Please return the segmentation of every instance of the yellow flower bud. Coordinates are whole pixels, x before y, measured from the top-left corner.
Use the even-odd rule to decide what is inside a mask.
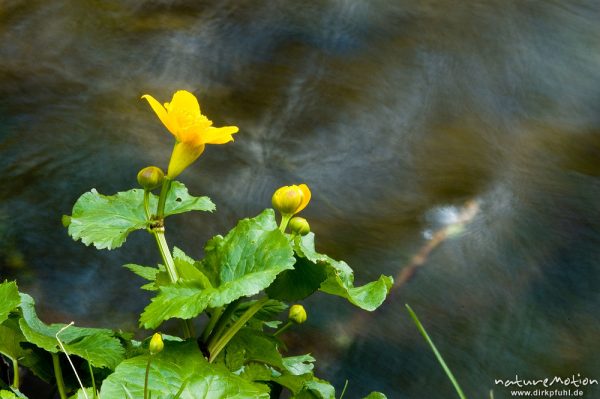
[[[307,314],[303,306],[298,304],[294,304],[296,305],[291,306],[289,312],[288,319],[293,322],[297,324],[301,324],[305,322],[307,318]]]
[[[288,225],[293,233],[298,234],[303,236],[309,233],[310,231],[310,226],[306,219],[305,219],[301,217],[295,217],[290,220],[290,221]]]
[[[158,353],[162,351],[164,347],[164,343],[162,339],[162,337],[160,333],[155,333],[152,337],[149,344],[149,349],[151,354],[153,355]]]
[[[150,166],[144,168],[140,170],[137,176],[137,180],[141,187],[147,190],[152,190],[158,187],[162,184],[164,177],[164,172],[159,168],[155,166]]]
[[[286,186],[277,189],[272,198],[272,206],[284,215],[292,215],[298,213],[306,207],[310,200],[311,196],[311,192],[306,184],[302,184],[298,185]]]

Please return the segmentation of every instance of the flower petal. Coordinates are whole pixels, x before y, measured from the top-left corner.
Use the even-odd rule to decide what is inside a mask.
[[[206,144],[224,144],[234,140],[232,134],[238,133],[239,129],[237,126],[227,126],[225,127],[219,127],[221,128],[211,127],[207,128],[205,132],[203,133],[202,142]]]
[[[173,96],[172,100],[169,104],[169,112],[189,114],[195,117],[199,117],[201,113],[199,104],[195,96],[191,93],[187,91],[183,90],[178,90]]]
[[[140,98],[146,99],[160,120],[171,133],[176,136],[176,128],[169,117],[167,110],[153,97],[151,95],[145,94]]]
[[[202,153],[205,147],[204,145],[196,146],[189,145],[188,143],[182,142],[177,142],[174,147],[169,164],[167,176],[172,179],[178,175],[197,159]]]
[[[311,193],[310,190],[306,184],[301,184],[297,187],[299,187],[303,194],[302,202],[301,203],[298,207],[295,213],[297,213],[301,211],[307,206],[310,201],[311,197]]]

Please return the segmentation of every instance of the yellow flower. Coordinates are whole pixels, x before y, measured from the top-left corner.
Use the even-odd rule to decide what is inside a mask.
[[[212,122],[205,116],[201,114],[199,103],[193,94],[183,89],[175,93],[170,103],[160,104],[153,96],[146,94],[141,97],[146,99],[160,120],[165,126],[176,138],[176,143],[171,156],[167,176],[172,179],[178,175],[201,155],[204,150],[205,144],[224,144],[233,140],[232,134],[237,133],[239,129],[235,126],[229,126],[217,128],[212,126]]]
[[[155,333],[152,337],[149,344],[149,350],[151,354],[156,354],[162,351],[164,347],[164,341],[163,343],[162,337],[160,333]]]
[[[301,184],[299,185],[285,186],[280,188],[273,194],[272,201],[272,206],[284,215],[293,215],[303,210],[309,202],[311,198],[311,192],[306,184]]]
[[[307,314],[305,309],[302,305],[296,304],[292,306],[291,306],[289,310],[288,319],[294,323],[299,324],[301,324],[305,322],[307,318]]]

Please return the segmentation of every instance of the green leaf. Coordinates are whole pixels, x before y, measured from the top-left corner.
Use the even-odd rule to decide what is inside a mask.
[[[154,329],[163,321],[175,317],[186,319],[194,317],[209,307],[214,308],[228,304],[241,297],[254,295],[269,286],[282,271],[291,269],[294,262],[293,252],[287,239],[277,228],[273,211],[267,210],[254,218],[243,220],[223,238],[219,236],[210,240],[205,249],[205,259],[197,265],[199,270],[209,281],[211,286],[206,286],[207,282],[203,282],[198,279],[174,285],[160,287],[160,292],[145,309],[140,318],[140,324],[146,328]]]
[[[143,266],[134,264],[127,264],[122,266],[132,271],[135,274],[149,281],[155,281],[157,275],[161,270],[161,269],[154,267]],[[164,271],[164,266],[163,269]]]
[[[354,277],[352,269],[343,261],[337,261],[326,255],[320,254],[316,252],[314,244],[314,234],[310,233],[302,237],[296,237],[294,243],[295,249],[298,255],[303,257],[314,264],[313,268],[319,266],[325,270],[327,277],[320,285],[319,289],[324,292],[345,298],[354,305],[366,310],[370,311],[374,310],[382,304],[393,284],[393,278],[388,276],[382,276],[377,280],[359,287],[354,286]],[[290,287],[288,282],[288,290],[294,290],[294,287]]]
[[[159,288],[160,292],[145,309],[140,318],[140,325],[148,329],[154,329],[160,325],[163,321],[175,317],[186,319],[191,319],[208,307],[211,298],[206,294],[206,291],[214,292],[214,289],[210,289],[202,290],[194,287],[176,286],[164,286]]]
[[[324,266],[312,262],[305,258],[296,258],[296,262],[293,270],[287,270],[277,276],[277,278],[265,291],[270,298],[288,301],[295,301],[303,299],[309,296],[313,293],[318,290],[322,283],[327,277],[327,272]]]
[[[17,389],[13,389],[13,391],[4,390],[0,390],[0,399],[27,399],[27,397]]]
[[[6,282],[0,283],[0,324],[5,321],[8,317],[9,313],[18,307],[20,303],[20,299],[19,294],[16,283],[15,281],[10,282],[4,281]]]
[[[174,262],[179,274],[180,279],[186,282],[194,283],[201,288],[207,288],[212,286],[209,280],[196,266],[200,263],[195,261],[184,253],[183,251],[176,247],[175,246],[173,253]]]
[[[167,196],[164,213],[165,217],[172,215],[179,214],[191,211],[206,211],[213,212],[216,208],[215,204],[206,196],[200,197],[195,197],[190,195],[185,185],[177,181],[172,181],[170,190]],[[158,202],[158,197],[151,194],[150,209],[156,209]]]
[[[159,264],[158,267],[152,267],[144,266],[133,264],[127,264],[123,266],[131,271],[135,274],[151,282],[141,286],[141,289],[152,291],[158,290],[158,287],[170,283],[170,279],[168,275],[164,266]]]
[[[19,329],[16,321],[14,324],[14,328],[9,327],[4,325],[0,325],[0,353],[8,357],[13,361],[17,360],[27,354],[27,351],[20,346],[21,342],[26,342],[25,338]]]
[[[283,386],[295,395],[301,392],[306,382],[312,380],[314,377],[312,373],[310,373],[299,375],[295,375],[288,373],[278,376],[274,376],[271,380]],[[315,398],[314,394],[313,396],[306,396],[311,398]]]
[[[243,378],[249,381],[268,381],[272,380],[274,371],[272,368],[264,364],[251,362],[243,366],[242,372],[239,375]]]
[[[70,396],[70,398],[68,399],[86,399],[86,397],[82,389],[79,389],[75,395]],[[90,388],[85,388],[85,393],[87,394],[87,398],[90,399],[92,399],[94,396],[94,392],[93,388],[89,387]]]
[[[279,341],[275,338],[260,331],[248,328],[242,328],[227,345],[227,351],[231,357],[236,352],[241,352],[244,362],[257,362],[270,365],[280,370],[284,369],[281,355],[278,350]],[[231,369],[232,372],[238,369]]]
[[[346,298],[351,303],[367,311],[372,311],[378,308],[384,301],[393,283],[392,277],[382,276],[377,280],[362,286],[358,287],[349,286],[342,281],[340,277],[333,272],[325,282],[321,286],[320,290],[324,292]]]
[[[120,247],[125,241],[128,235],[135,230],[147,228],[148,223],[143,206],[144,189],[134,189],[109,196],[101,195],[94,189],[84,194],[76,201],[71,216],[63,217],[63,224],[67,225],[69,235],[75,240],[80,240],[86,245],[92,244],[99,249],[112,249]],[[165,217],[172,215],[194,210],[213,211],[216,206],[206,197],[196,197],[190,196],[185,185],[173,180],[165,207]],[[156,209],[158,202],[157,196],[150,194],[150,209]]]
[[[369,395],[362,399],[387,399],[386,395],[382,394],[384,393],[376,392],[371,392]]]
[[[290,374],[295,375],[301,375],[306,374],[312,372],[314,366],[315,358],[308,354],[304,355],[283,358],[282,361],[284,366]]]
[[[335,399],[335,391],[334,387],[330,385],[327,381],[321,380],[315,377],[312,380],[306,381],[301,391],[297,394],[292,397],[295,399]]]
[[[254,384],[219,367],[208,363],[203,357],[194,341],[185,342],[165,342],[165,347],[162,352],[152,358],[148,387],[154,398],[167,398],[176,394],[185,383],[185,386],[180,396],[181,399],[220,399],[224,398],[239,399],[255,398],[260,399],[269,399],[268,390],[262,384]],[[117,368],[102,384],[101,398],[121,398],[126,396],[125,389],[135,398],[143,397],[144,378],[148,355],[125,360]]]
[[[73,208],[68,227],[68,233],[75,241],[80,240],[86,245],[92,244],[98,249],[113,249],[119,247],[123,244],[130,233],[136,230],[146,228],[147,222],[143,207],[143,189],[135,189],[124,192],[120,192],[112,196],[103,196],[94,189],[83,194],[76,202]]]
[[[27,355],[19,360],[19,365],[26,368],[42,380],[49,383],[55,379],[54,370],[50,353],[34,345],[30,344],[29,345],[25,344],[27,348]]]
[[[114,333],[110,330],[105,329],[85,328],[70,326],[60,333],[59,337],[69,354],[78,356],[88,360],[95,367],[107,367],[112,369],[123,360],[125,351],[118,339],[114,337]],[[55,324],[47,325],[40,321],[35,311],[33,298],[26,294],[21,294],[21,300],[22,317],[19,321],[21,330],[28,341],[49,352],[56,353],[61,351],[57,340],[56,335],[66,324]]]

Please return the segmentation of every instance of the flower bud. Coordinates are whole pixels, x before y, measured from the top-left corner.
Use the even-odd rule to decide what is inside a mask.
[[[149,349],[151,354],[153,355],[158,353],[162,351],[164,347],[164,343],[162,339],[162,337],[160,333],[155,333],[152,337],[149,344]]]
[[[154,166],[150,166],[144,168],[140,170],[137,176],[137,180],[141,187],[147,190],[152,190],[158,187],[162,184],[164,177],[164,172],[159,168]]]
[[[289,312],[288,319],[293,322],[297,324],[301,324],[305,322],[307,318],[307,314],[303,306],[298,304],[294,304],[296,305],[291,306]]]
[[[293,217],[290,221],[288,225],[293,233],[298,234],[303,236],[309,233],[310,231],[310,226],[306,219],[305,219],[301,217]]]
[[[299,185],[285,186],[280,188],[273,194],[272,201],[273,207],[283,214],[286,215],[292,215],[297,213],[304,209],[310,200],[312,194],[306,184],[301,184]]]

